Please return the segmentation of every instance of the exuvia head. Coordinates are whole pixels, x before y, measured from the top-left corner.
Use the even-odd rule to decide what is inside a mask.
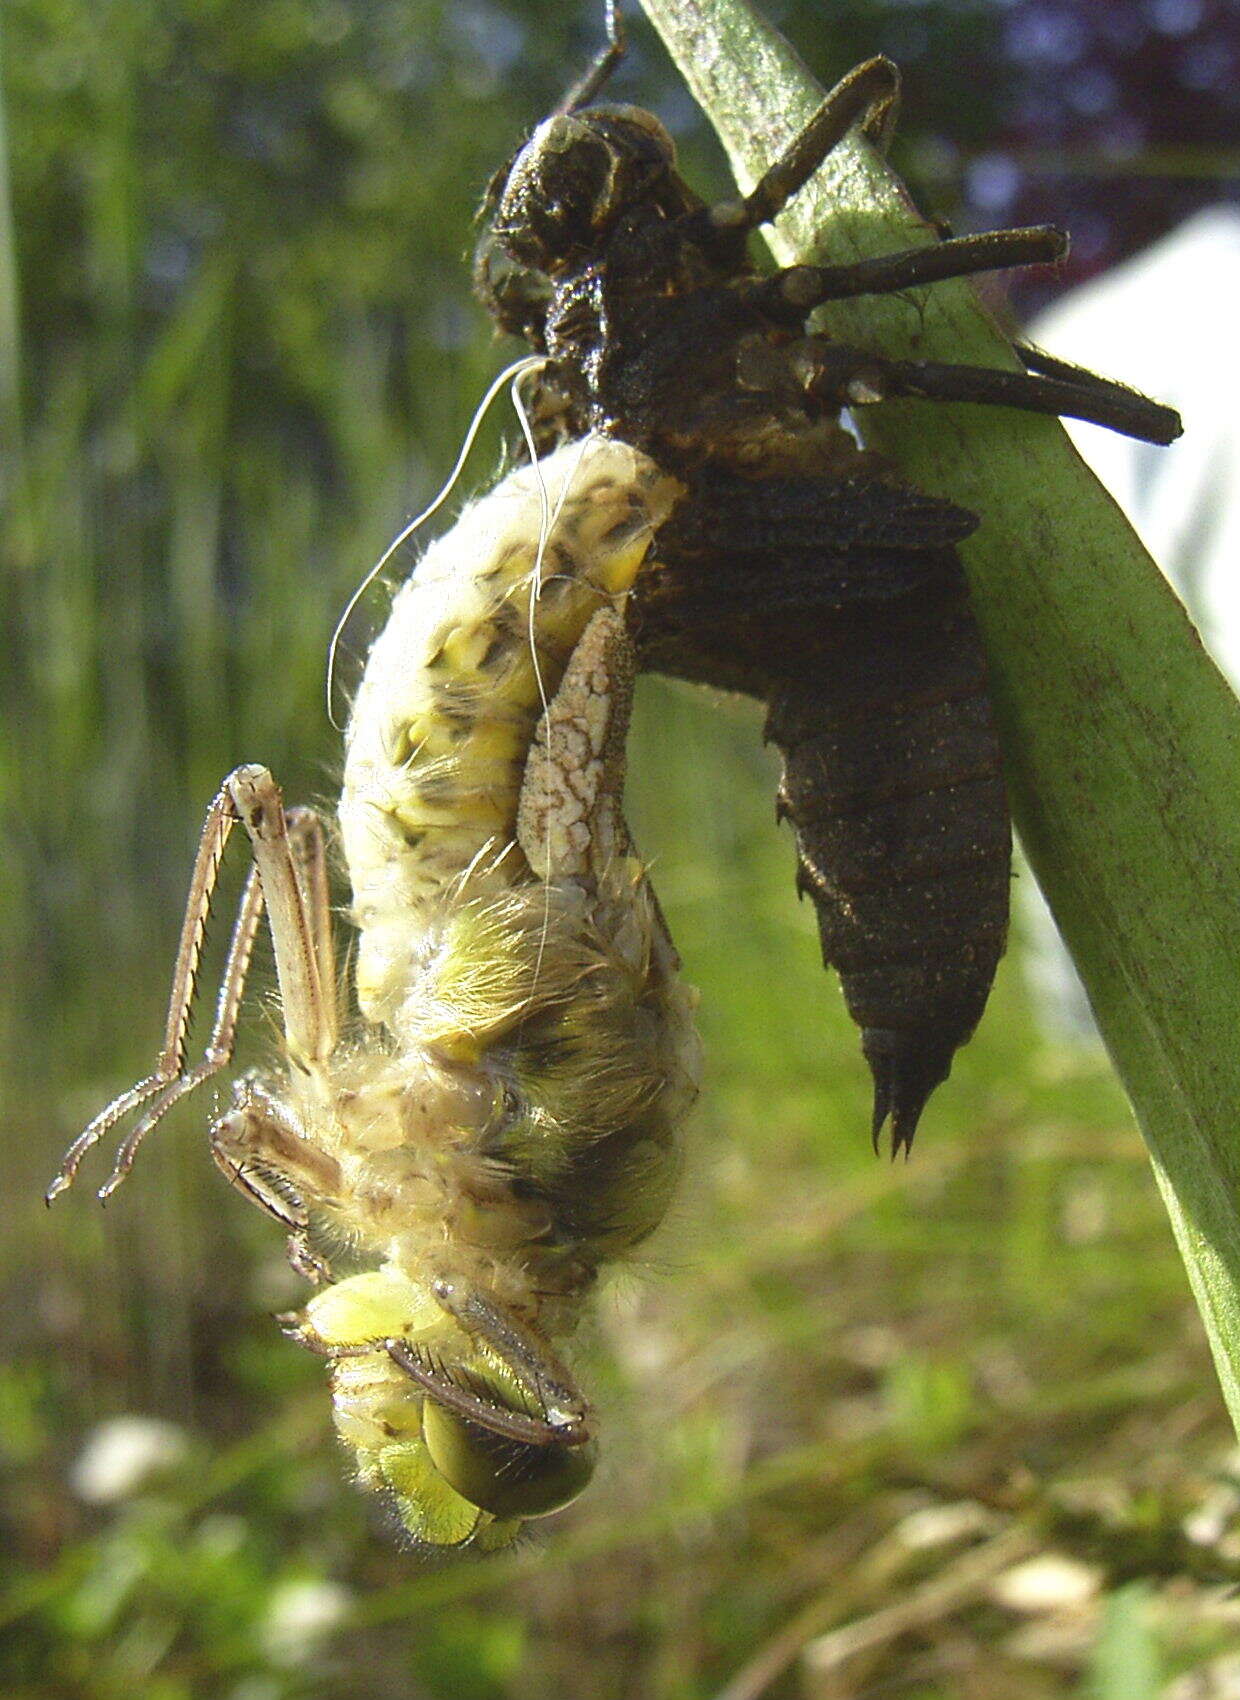
[[[692,203],[676,172],[674,144],[662,124],[650,113],[632,106],[602,106],[575,113],[559,112],[544,121],[492,185],[487,204],[493,209],[492,232],[498,243],[517,264],[554,276],[578,259],[596,253],[624,213],[635,208],[667,218],[685,212]]]

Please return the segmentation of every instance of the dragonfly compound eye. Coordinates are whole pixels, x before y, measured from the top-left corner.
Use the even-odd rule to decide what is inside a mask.
[[[589,1482],[595,1467],[597,1452],[592,1442],[571,1446],[557,1443],[533,1444],[501,1436],[427,1398],[423,1408],[423,1437],[431,1459],[441,1476],[466,1500],[499,1518],[533,1518],[558,1510],[576,1498]]]

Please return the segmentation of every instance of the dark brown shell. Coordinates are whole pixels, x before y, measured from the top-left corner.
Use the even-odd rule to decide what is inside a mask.
[[[983,651],[953,542],[973,529],[972,515],[883,478],[740,480],[716,470],[696,482],[655,543],[662,570],[638,583],[633,607],[643,661],[652,668],[756,694],[768,703],[767,732],[785,761],[777,808],[796,830],[799,888],[816,906],[824,961],[837,970],[875,1080],[874,1140],[890,1118],[893,1150],[909,1147],[924,1103],[982,1013],[1007,933],[1011,833]]]

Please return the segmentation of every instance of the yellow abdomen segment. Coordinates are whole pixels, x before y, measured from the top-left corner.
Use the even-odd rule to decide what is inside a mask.
[[[643,454],[622,442],[595,436],[563,447],[534,467],[521,467],[465,511],[450,533],[433,545],[395,599],[389,620],[370,653],[346,737],[346,759],[339,814],[360,936],[357,975],[358,1004],[368,1020],[386,1021],[435,947],[441,922],[467,868],[475,894],[531,878],[515,840],[517,800],[535,725],[587,623],[599,607],[620,603],[647,555],[654,532],[670,512],[678,487]]]

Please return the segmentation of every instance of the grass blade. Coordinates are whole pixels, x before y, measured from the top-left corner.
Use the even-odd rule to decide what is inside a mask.
[[[21,386],[21,348],[18,269],[11,200],[3,69],[3,36],[0,32],[0,454],[10,465],[4,481],[11,485],[20,460],[22,432]]]

